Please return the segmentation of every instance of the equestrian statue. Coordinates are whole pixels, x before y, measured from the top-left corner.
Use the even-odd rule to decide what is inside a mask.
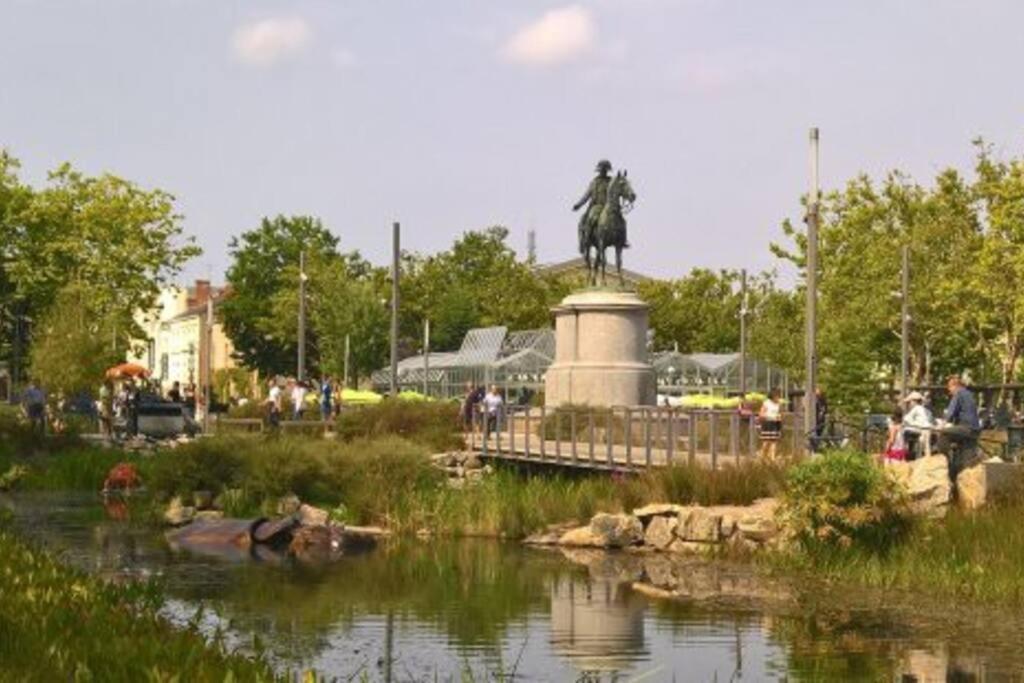
[[[636,197],[625,171],[616,172],[614,177],[610,176],[612,165],[608,160],[600,160],[595,169],[596,175],[583,196],[573,207],[574,212],[587,205],[579,220],[579,247],[588,271],[588,285],[597,286],[599,277],[601,286],[606,285],[606,250],[610,247],[615,249],[617,273],[620,287],[625,285],[622,274],[622,250],[629,247],[625,214],[631,210]]]

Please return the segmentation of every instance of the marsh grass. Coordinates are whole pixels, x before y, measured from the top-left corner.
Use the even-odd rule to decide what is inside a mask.
[[[36,681],[70,680],[81,681],[161,681],[292,680],[288,675],[277,676],[262,657],[228,653],[218,641],[208,642],[195,628],[175,629],[157,613],[162,601],[158,588],[148,583],[111,584],[63,566],[49,555],[18,540],[6,531],[0,529],[0,678],[5,680]]]
[[[386,399],[376,404],[346,408],[339,416],[336,423],[338,438],[345,442],[389,436],[401,437],[425,446],[435,452],[465,448],[459,421],[459,405],[451,402],[409,401]]]

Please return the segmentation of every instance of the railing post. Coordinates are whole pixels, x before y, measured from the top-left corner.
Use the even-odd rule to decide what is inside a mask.
[[[591,465],[594,466],[595,456],[595,426],[594,411],[592,407],[588,411],[589,446],[589,460]]]
[[[555,430],[555,456],[557,460],[561,460],[561,437],[560,433],[562,413],[560,409],[556,407],[554,410]]]
[[[756,456],[757,451],[756,442],[756,416],[752,414],[747,418],[748,428],[748,443],[749,455],[752,457]]]
[[[652,459],[652,436],[651,413],[650,409],[645,408],[643,412],[644,418],[644,430],[645,452],[645,466],[650,467]]]
[[[614,413],[613,409],[609,407],[606,420],[606,433],[605,437],[606,445],[606,457],[609,466],[614,466],[615,464],[613,450]]]
[[[544,405],[541,405],[540,410],[540,425],[539,429],[540,445],[540,459],[543,460],[546,458],[546,437],[545,433],[546,421],[546,409]]]
[[[692,466],[696,464],[697,442],[697,418],[698,414],[696,410],[691,409],[687,412],[688,420],[688,457],[689,465]]]
[[[577,415],[575,410],[570,410],[570,416],[571,458],[573,463],[576,464],[578,459],[577,444]]]
[[[674,411],[672,407],[668,407],[666,411],[667,415],[666,432],[666,465],[671,465],[673,460],[675,445],[674,414]]]
[[[709,411],[710,422],[709,423],[710,452],[711,456],[711,465],[713,471],[717,469],[717,421],[715,417],[714,411]]]
[[[515,457],[516,453],[515,448],[514,423],[514,412],[512,409],[508,409],[506,414],[509,439],[508,446],[508,452],[510,457]]]
[[[624,429],[625,451],[626,463],[627,467],[632,467],[632,446],[631,442],[632,430],[632,412],[630,408],[626,408],[624,412]]]
[[[739,465],[740,448],[739,450],[739,437],[740,425],[739,414],[733,411],[730,415],[730,452],[736,459]]]
[[[525,412],[524,421],[525,437],[525,455],[528,459],[531,455],[530,448],[531,425],[530,420],[530,407],[527,405]]]
[[[482,451],[485,456],[488,454],[488,435],[486,431],[486,419],[480,410],[473,410],[471,421],[472,423],[472,427],[475,431],[478,415],[480,418],[480,431],[482,439]]]
[[[501,458],[501,439],[502,427],[501,420],[504,416],[504,407],[501,407],[495,414],[495,426],[494,430],[496,443],[495,448],[496,456]],[[488,417],[484,419],[489,419],[489,415]]]

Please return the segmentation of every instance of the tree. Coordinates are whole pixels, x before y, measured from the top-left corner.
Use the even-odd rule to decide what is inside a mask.
[[[98,304],[91,287],[72,282],[57,292],[54,302],[50,305],[37,324],[31,352],[32,373],[35,379],[53,395],[71,396],[81,393],[92,394],[103,379],[105,370],[123,359],[129,346],[132,315],[122,309],[102,307]]]
[[[319,219],[308,216],[278,216],[272,219],[263,218],[259,227],[231,240],[229,247],[233,261],[226,274],[231,293],[220,306],[220,317],[241,361],[266,376],[294,372],[297,339],[295,334],[285,334],[281,325],[283,312],[274,310],[274,302],[283,292],[295,287],[300,254],[304,249],[310,261],[336,253],[338,239],[323,226]],[[286,317],[294,321],[297,314],[297,295],[294,308]]]
[[[682,353],[706,352],[711,353],[736,352],[739,348],[739,315],[740,309],[739,272],[727,270],[714,271],[695,267],[686,277],[674,280],[656,280],[643,283],[638,287],[639,294],[650,304],[650,325],[654,332],[654,347],[664,349],[677,345]]]

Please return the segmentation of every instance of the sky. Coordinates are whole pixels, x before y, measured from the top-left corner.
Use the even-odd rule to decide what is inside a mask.
[[[108,172],[175,194],[185,229],[205,250],[182,276],[224,279],[230,237],[255,227],[265,214],[317,215],[350,248],[381,264],[390,257],[390,223],[401,221],[403,249],[444,250],[465,230],[505,224],[513,247],[525,255],[528,230],[536,230],[539,261],[560,261],[576,255],[576,216],[571,211],[601,157],[627,171],[639,196],[630,219],[626,267],[659,277],[679,277],[694,267],[786,270],[768,252],[783,219],[801,217],[799,198],[808,186],[808,130],[821,129],[821,185],[833,189],[861,171],[877,177],[896,167],[925,183],[947,165],[970,171],[973,137],[984,136],[1002,156],[1020,155],[1024,134],[1024,33],[1024,4],[1016,0],[807,1],[609,0],[582,2],[451,0],[428,2],[295,0],[288,2],[185,0],[84,0],[72,2],[0,0],[0,144],[21,160],[26,182],[44,184],[47,170],[67,160],[88,173]]]

